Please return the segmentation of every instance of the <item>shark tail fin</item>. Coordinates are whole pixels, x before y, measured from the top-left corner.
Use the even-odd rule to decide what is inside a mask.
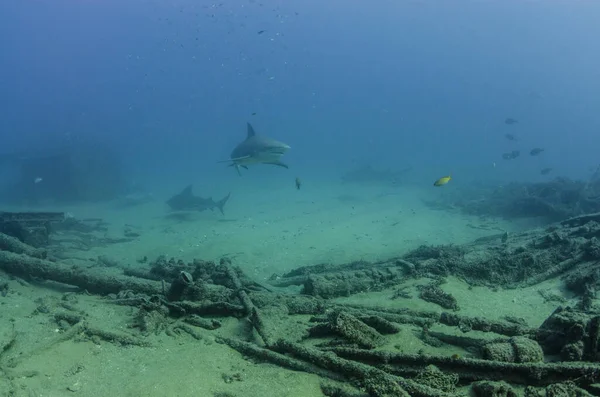
[[[228,193],[225,197],[217,202],[216,201],[216,206],[220,211],[224,216],[224,207],[226,203],[230,197],[230,193]]]

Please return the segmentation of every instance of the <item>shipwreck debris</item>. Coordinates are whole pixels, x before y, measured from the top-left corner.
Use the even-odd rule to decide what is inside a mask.
[[[94,267],[46,259],[36,249],[1,234],[0,269],[11,274],[69,284],[89,293],[107,296],[106,302],[134,307],[127,332],[103,329],[94,325],[87,315],[72,309],[70,301],[54,306],[40,302],[35,314],[51,316],[63,332],[52,344],[70,338],[139,346],[153,346],[153,335],[164,333],[173,337],[205,342],[212,338],[246,355],[284,367],[313,373],[327,380],[322,387],[325,394],[360,396],[456,396],[466,387],[475,395],[494,393],[510,396],[518,390],[514,385],[527,386],[530,397],[567,390],[583,395],[594,392],[596,383],[600,382],[600,312],[594,302],[600,279],[597,268],[600,261],[600,224],[597,217],[589,215],[538,230],[513,234],[505,244],[483,240],[461,246],[423,246],[402,257],[372,263],[361,261],[338,265],[306,266],[272,280],[273,289],[253,280],[226,258],[218,262],[198,260],[189,262],[161,257],[147,264],[147,268],[114,266]],[[539,327],[532,327],[516,317],[497,320],[459,315],[457,301],[439,288],[445,277],[459,277],[471,285],[487,285],[494,288],[517,288],[536,284],[549,278],[562,279],[565,286],[582,299],[576,307],[560,307]],[[342,297],[369,291],[405,291],[406,285],[422,285],[421,296],[442,306],[426,311],[402,306],[406,300],[386,301],[395,305],[388,308],[347,303]],[[465,354],[426,354],[424,350],[411,354],[389,348],[407,335],[417,335],[430,346],[431,352],[443,344],[465,349]],[[236,318],[250,326],[241,328],[239,339],[224,336],[221,325]],[[283,285],[302,285],[300,293],[272,292]],[[10,364],[19,365],[19,361],[7,362],[0,351],[0,373],[7,372]],[[12,352],[13,346],[9,341],[2,345]]]
[[[55,224],[63,222],[66,215],[62,212],[0,212],[0,233],[16,238],[21,242],[30,246],[38,248],[46,246],[50,243],[50,235]]]
[[[561,221],[567,218],[600,212],[600,166],[588,181],[576,180],[560,177],[550,181],[535,183],[521,183],[513,182],[500,187],[492,186],[469,187],[462,190],[454,190],[454,198],[444,194],[444,201],[425,201],[426,205],[436,209],[459,209],[468,214],[480,216],[495,216],[509,219],[538,217],[545,219],[548,223]]]

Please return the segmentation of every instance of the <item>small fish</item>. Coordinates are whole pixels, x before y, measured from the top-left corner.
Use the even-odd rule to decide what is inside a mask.
[[[256,33],[259,35],[263,34],[265,31],[266,30],[260,30]]]
[[[508,125],[512,125],[518,123],[518,120],[511,118],[506,118],[504,122]]]
[[[34,184],[38,184],[42,182],[43,180],[43,178],[41,177],[36,177],[34,180]]]
[[[450,175],[440,178],[434,182],[433,186],[440,187],[438,186],[442,186],[446,184],[452,179]]]
[[[518,139],[512,134],[505,134],[505,138],[511,141],[517,141]]]
[[[254,116],[257,114],[256,112],[252,112],[251,115]]]
[[[516,159],[516,158],[520,156],[520,151],[516,150],[513,151],[508,153],[506,153],[502,154],[502,158],[506,160]]]
[[[541,175],[548,175],[552,170],[552,168],[545,168],[540,171]]]
[[[508,241],[509,235],[507,231],[505,231],[501,238],[501,242],[504,243],[506,243]]]
[[[546,149],[540,148],[535,148],[531,150],[530,153],[531,156],[536,156],[543,152]]]
[[[295,181],[295,185],[297,190],[300,190],[302,183],[299,177],[296,177]]]

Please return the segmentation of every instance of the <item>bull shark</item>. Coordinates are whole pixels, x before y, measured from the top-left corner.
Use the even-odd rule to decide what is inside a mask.
[[[248,165],[259,164],[271,164],[286,168],[289,167],[279,159],[290,149],[290,146],[282,142],[263,136],[256,134],[251,124],[247,122],[247,136],[245,140],[237,145],[231,153],[229,160],[219,162],[231,162],[230,166],[235,167],[239,175],[241,175],[239,167],[248,169]]]
[[[166,203],[175,211],[203,211],[208,209],[213,210],[217,207],[224,216],[224,206],[230,197],[230,193],[222,199],[218,201],[214,201],[212,197],[204,198],[194,195],[192,191],[192,185],[188,185],[183,191],[170,198]]]

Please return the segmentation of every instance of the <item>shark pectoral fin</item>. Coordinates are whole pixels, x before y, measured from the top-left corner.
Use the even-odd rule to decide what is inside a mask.
[[[247,166],[234,163],[233,163],[228,166],[235,167],[236,170],[239,176],[241,176],[240,167],[242,167],[247,170],[248,170],[248,168]]]
[[[290,168],[286,164],[280,161],[275,161],[271,162],[266,162],[263,164],[268,164],[275,165],[286,168],[286,169]]]

